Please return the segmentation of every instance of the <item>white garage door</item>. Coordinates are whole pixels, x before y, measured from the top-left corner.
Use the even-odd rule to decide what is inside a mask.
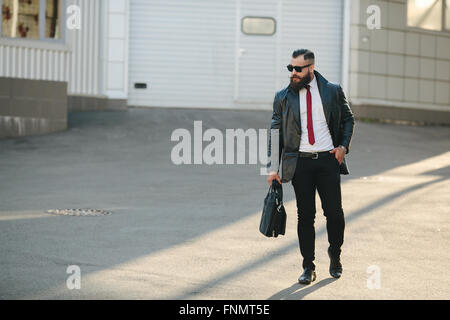
[[[284,60],[282,80],[287,77],[285,71],[293,51],[298,48],[306,48],[311,50],[315,53],[316,59],[316,69],[320,72],[330,81],[339,83],[341,81],[342,63],[342,44],[343,14],[343,0],[317,0],[313,1],[307,0],[283,0],[282,11],[281,31],[282,35],[282,51],[281,55]],[[289,59],[284,59],[287,55]]]
[[[316,67],[331,81],[339,82],[341,78],[342,2],[337,0],[237,0],[233,1],[209,0],[131,0],[130,11],[129,92],[128,104],[133,106],[270,109],[274,93],[288,84],[288,73],[285,67],[289,62],[292,51],[298,48],[309,48],[316,53]],[[254,35],[242,32],[242,20],[246,17],[258,17],[269,18],[274,21],[275,33],[270,35]]]

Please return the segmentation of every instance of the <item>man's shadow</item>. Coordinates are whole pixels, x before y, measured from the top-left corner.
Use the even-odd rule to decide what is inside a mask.
[[[268,298],[268,300],[301,300],[307,295],[339,279],[331,278],[326,278],[312,285],[303,285],[298,283],[298,282],[294,284],[288,288],[284,289]]]

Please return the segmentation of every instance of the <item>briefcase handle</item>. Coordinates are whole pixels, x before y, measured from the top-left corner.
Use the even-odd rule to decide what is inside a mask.
[[[282,205],[283,201],[283,193],[282,186],[277,180],[273,180],[272,183],[272,184],[269,190],[270,191],[272,190],[278,194],[279,194],[280,202]]]

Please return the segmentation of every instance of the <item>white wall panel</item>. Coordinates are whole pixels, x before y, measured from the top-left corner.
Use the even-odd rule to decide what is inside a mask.
[[[130,0],[130,49],[129,72],[129,105],[152,106],[217,107],[227,107],[232,103],[233,95],[234,71],[235,1],[199,0],[184,1],[180,0]],[[134,89],[134,82],[147,83],[147,89]]]
[[[67,40],[71,53],[66,69],[68,74],[68,90],[69,94],[94,96],[102,94],[99,84],[100,60],[100,45],[99,41],[101,29],[100,25],[102,5],[103,0],[72,0],[67,3],[79,6],[81,10],[81,29],[67,30]]]
[[[276,81],[276,71],[280,69],[278,58],[279,45],[278,45],[281,34],[277,25],[280,21],[279,6],[280,1],[276,0],[240,0],[236,2],[239,6],[237,12],[238,16],[238,22],[236,36],[238,38],[236,52],[239,52],[236,61],[237,65],[235,70],[235,102],[250,105],[254,105],[258,108],[268,107],[273,101],[274,93],[279,90],[282,85],[277,86]],[[275,34],[271,35],[250,35],[244,34],[241,30],[241,22],[243,18],[248,16],[259,17],[269,17],[275,19]]]
[[[113,99],[128,99],[128,42],[129,32],[128,28],[129,22],[129,1],[125,0],[110,0],[103,2],[104,6],[102,13],[102,30],[101,34],[102,38],[101,53],[101,88],[105,95]]]
[[[129,105],[146,106],[238,108],[271,108],[274,92],[289,84],[288,73],[285,67],[289,62],[293,50],[300,48],[309,48],[316,53],[317,68],[329,81],[340,82],[342,67],[342,0],[236,0],[232,1],[210,0],[130,0],[130,18]],[[274,17],[277,22],[277,32],[272,38],[264,36],[249,36],[241,34],[240,21],[245,16],[259,16]],[[147,89],[134,89],[134,83],[147,83]],[[242,48],[247,52],[240,56],[238,54]],[[257,52],[265,53],[257,56]]]
[[[293,51],[300,48],[306,48],[311,50],[315,53],[316,59],[315,69],[323,74],[328,80],[339,84],[341,80],[342,60],[342,44],[343,38],[342,34],[343,24],[343,0],[318,0],[314,1],[306,0],[282,0],[282,17],[280,29],[282,35],[281,50],[281,56],[284,62],[283,66],[288,64]],[[283,69],[282,75],[282,79],[286,78],[286,74]]]

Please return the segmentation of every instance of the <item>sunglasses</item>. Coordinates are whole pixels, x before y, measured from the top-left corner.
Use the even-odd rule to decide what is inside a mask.
[[[304,66],[292,66],[290,63],[287,67],[287,70],[288,68],[289,72],[291,72],[295,69],[296,72],[301,72],[303,68],[305,68],[310,66],[313,64],[309,64]]]

